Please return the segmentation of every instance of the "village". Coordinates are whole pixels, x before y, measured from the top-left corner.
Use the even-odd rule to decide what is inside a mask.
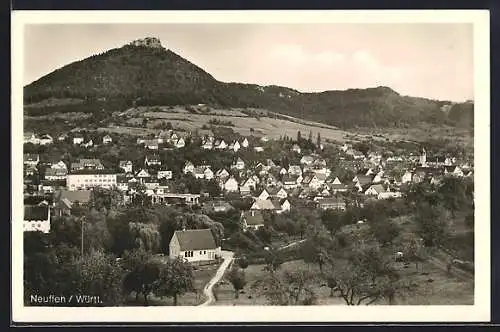
[[[49,133],[24,132],[24,231],[51,234],[65,220],[81,220],[82,209],[95,209],[97,194],[115,198],[116,206],[108,204],[108,208],[129,211],[139,208],[171,207],[192,220],[209,217],[208,221],[178,223],[162,241],[164,249],[152,249],[154,245],[144,245],[151,251],[171,259],[181,258],[185,262],[210,269],[197,290],[205,292],[206,304],[215,303],[215,288],[222,288],[232,262],[244,260],[256,264],[264,263],[262,253],[294,250],[304,244],[311,228],[322,220],[326,223],[330,212],[347,215],[371,202],[386,202],[391,206],[404,199],[413,184],[426,184],[435,189],[446,178],[473,179],[473,166],[469,161],[450,154],[429,155],[424,146],[417,146],[413,152],[395,154],[365,142],[337,143],[327,142],[311,131],[306,139],[300,131],[293,139],[285,135],[277,139],[261,136],[244,136],[211,124],[212,130],[191,133],[171,128],[158,130],[156,134],[134,136],[105,132],[64,132],[53,138]],[[372,220],[365,214],[350,217],[354,225],[370,224]],[[129,220],[130,230],[139,227],[137,233],[148,229],[147,221]],[[81,250],[84,251],[85,222],[81,221]],[[215,224],[221,224],[223,229],[219,230]]]

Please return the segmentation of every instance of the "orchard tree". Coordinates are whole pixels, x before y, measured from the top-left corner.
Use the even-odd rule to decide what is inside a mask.
[[[168,263],[162,266],[160,270],[159,277],[155,285],[154,291],[156,295],[172,297],[174,301],[174,305],[176,306],[178,302],[178,297],[181,296],[187,292],[191,292],[195,291],[194,284],[194,277],[192,267],[188,262],[184,262],[180,257],[169,261]]]
[[[235,291],[235,298],[237,299],[239,296],[239,291],[243,289],[247,282],[246,280],[244,271],[235,266],[235,267],[232,268],[227,277],[228,280],[232,285]]]

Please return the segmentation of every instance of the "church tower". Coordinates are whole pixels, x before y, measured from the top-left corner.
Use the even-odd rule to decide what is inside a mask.
[[[420,156],[420,165],[423,167],[427,167],[426,160],[426,153],[425,148],[423,148]]]

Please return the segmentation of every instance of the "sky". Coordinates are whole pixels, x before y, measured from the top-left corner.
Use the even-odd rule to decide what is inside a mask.
[[[202,68],[220,81],[284,86],[305,92],[388,86],[403,95],[461,102],[473,98],[473,25],[464,23],[350,24],[346,23],[340,24],[212,24],[38,24],[25,26],[24,45],[24,85],[29,83],[67,64],[123,45],[135,39],[147,37],[158,37],[165,48],[169,49]]]

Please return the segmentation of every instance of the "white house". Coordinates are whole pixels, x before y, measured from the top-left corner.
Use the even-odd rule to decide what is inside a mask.
[[[295,144],[292,147],[292,151],[297,153],[299,154],[301,153],[301,149],[299,145]]]
[[[189,161],[188,160],[185,164],[184,168],[183,169],[183,173],[186,174],[194,172],[194,168],[195,168],[193,163]]]
[[[227,144],[224,140],[222,140],[218,143],[220,144],[216,144],[216,148],[219,149],[226,149],[228,145]]]
[[[185,141],[182,137],[180,138],[179,138],[175,144],[176,149],[177,148],[181,148],[185,147]]]
[[[284,212],[289,212],[291,208],[291,205],[288,199],[283,199],[279,200],[273,201],[273,205],[278,208],[276,211],[277,214],[286,213]]]
[[[173,259],[180,257],[189,262],[213,261],[220,256],[221,250],[220,246],[217,246],[215,239],[210,229],[200,229],[194,230],[185,230],[175,231],[169,244],[169,257]]]
[[[311,165],[313,164],[315,159],[314,158],[313,156],[307,155],[309,156],[304,156],[300,159],[300,163],[303,164],[307,165]]]
[[[102,140],[103,144],[108,144],[112,142],[112,140],[111,136],[107,135],[105,135]]]
[[[34,167],[35,166],[39,163],[40,159],[38,154],[24,154],[23,157],[23,163],[26,165]]]
[[[242,142],[241,145],[243,148],[247,148],[249,145],[249,143],[246,137]]]
[[[172,171],[170,170],[162,169],[164,170],[158,170],[157,175],[157,177],[159,180],[164,179],[172,179],[173,175]]]
[[[49,206],[45,204],[40,204],[38,205],[25,205],[24,208],[23,229],[25,232],[30,231],[39,231],[43,233],[49,233],[50,229],[51,215]]]
[[[237,180],[233,177],[231,176],[230,178],[225,181],[223,185],[223,189],[228,192],[237,192],[239,189],[239,184]]]
[[[216,177],[220,179],[225,179],[229,177],[230,175],[230,173],[225,169],[221,169],[216,172]]]
[[[206,167],[204,171],[204,176],[206,180],[210,180],[214,178],[214,174],[210,167]]]
[[[267,200],[270,196],[270,195],[266,189],[263,189],[263,190],[259,196],[256,198],[262,200]]]
[[[79,145],[83,143],[84,141],[84,140],[83,136],[75,136],[73,139],[73,144],[75,145]]]
[[[254,149],[254,151],[259,152],[263,152],[264,150],[265,149],[261,146],[255,146]]]
[[[300,165],[290,165],[288,169],[288,174],[291,175],[302,175],[302,169]]]
[[[245,163],[239,156],[237,160],[233,165],[233,167],[239,170],[243,170],[245,167]]]
[[[40,137],[39,142],[40,145],[48,145],[53,143],[53,139],[50,135],[46,134],[45,134]]]
[[[237,141],[236,141],[233,146],[233,148],[232,148],[234,152],[237,152],[241,147],[240,143]]]
[[[250,209],[251,210],[267,210],[274,211],[279,209],[274,205],[272,201],[268,199],[264,200],[260,199],[256,199]]]
[[[412,175],[413,175],[411,171],[406,171],[403,175],[401,181],[403,183],[407,183],[412,182]]]
[[[263,216],[261,212],[257,210],[251,210],[247,211],[242,211],[241,213],[240,222],[243,230],[251,229],[256,230],[257,230],[262,227],[264,227],[264,220]]]
[[[125,173],[132,173],[133,171],[133,164],[131,160],[123,161],[123,160],[119,162],[119,167],[124,170]]]

